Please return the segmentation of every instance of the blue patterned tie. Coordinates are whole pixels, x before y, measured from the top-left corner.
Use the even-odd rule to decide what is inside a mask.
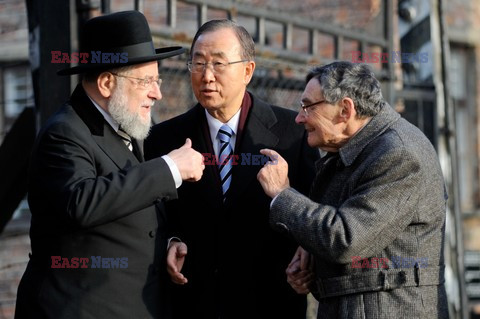
[[[230,139],[234,133],[228,125],[224,124],[219,130],[217,136],[220,140],[219,149],[219,165],[221,184],[222,185],[223,199],[225,202],[226,194],[230,185],[232,177],[232,160],[233,150],[230,144]]]

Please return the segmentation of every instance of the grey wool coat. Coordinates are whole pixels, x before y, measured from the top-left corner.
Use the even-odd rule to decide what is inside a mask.
[[[317,162],[317,174],[311,190],[310,199],[289,188],[280,193],[272,204],[269,223],[276,229],[287,233],[314,256],[316,280],[313,291],[319,302],[317,318],[448,318],[448,313],[444,281],[444,263],[443,248],[447,194],[437,155],[432,145],[420,130],[408,122],[386,104],[379,114],[373,117],[368,124],[340,149],[338,153],[328,154]]]

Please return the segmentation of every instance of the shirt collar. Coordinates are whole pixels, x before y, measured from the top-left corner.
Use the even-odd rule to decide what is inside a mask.
[[[224,123],[210,115],[206,109],[205,110],[206,117],[209,128],[211,139],[212,137],[212,143],[214,142],[217,136],[217,134],[222,125],[226,124],[231,128],[234,133],[235,134],[236,134],[238,127],[240,116],[241,111],[240,113],[241,108],[239,108],[239,109],[231,119],[226,123]]]

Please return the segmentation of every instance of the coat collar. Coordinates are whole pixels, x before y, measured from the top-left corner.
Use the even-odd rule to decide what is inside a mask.
[[[340,148],[339,153],[344,165],[347,166],[351,165],[364,148],[380,135],[384,133],[389,128],[401,117],[389,104],[385,103],[381,111],[370,120],[369,123],[347,142],[344,146]]]
[[[271,129],[278,121],[276,116],[272,109],[269,105],[257,98],[253,94],[249,94],[252,100],[250,110],[247,115],[239,145],[236,145],[236,153],[239,157],[238,164],[234,166],[232,172],[233,176],[228,195],[225,204],[228,205],[235,202],[241,198],[244,191],[250,185],[252,180],[255,180],[261,166],[252,164],[252,157],[260,155],[260,150],[266,147],[271,148],[275,148],[279,141],[278,136],[273,133]]]
[[[237,165],[233,165],[233,176],[232,181],[225,205],[230,205],[239,199],[252,180],[257,178],[256,177],[261,166],[257,165],[251,165],[251,161],[253,155],[259,155],[262,148],[275,148],[279,141],[279,137],[270,130],[278,122],[277,118],[270,105],[260,100],[250,93],[247,93],[251,99],[250,109],[246,115],[241,134],[237,140],[235,148],[235,153],[238,157]],[[204,109],[200,104],[198,104],[185,114],[185,122],[193,124],[186,135],[192,139],[192,147],[202,153],[213,154],[213,150]],[[203,177],[199,183],[208,183],[208,187],[199,188],[205,190],[204,196],[212,201],[222,201],[222,197],[218,169],[215,165],[206,165]],[[213,192],[210,182],[217,186]]]

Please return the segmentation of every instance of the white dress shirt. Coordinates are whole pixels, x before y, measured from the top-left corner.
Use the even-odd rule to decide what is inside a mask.
[[[205,110],[206,117],[208,125],[214,152],[217,157],[219,156],[219,140],[217,136],[218,132],[222,126],[222,125],[227,124],[232,130],[234,134],[231,136],[230,143],[233,150],[235,149],[235,145],[239,121],[241,108],[240,108],[231,119],[226,123],[224,123],[219,120],[215,118],[211,115]]]

